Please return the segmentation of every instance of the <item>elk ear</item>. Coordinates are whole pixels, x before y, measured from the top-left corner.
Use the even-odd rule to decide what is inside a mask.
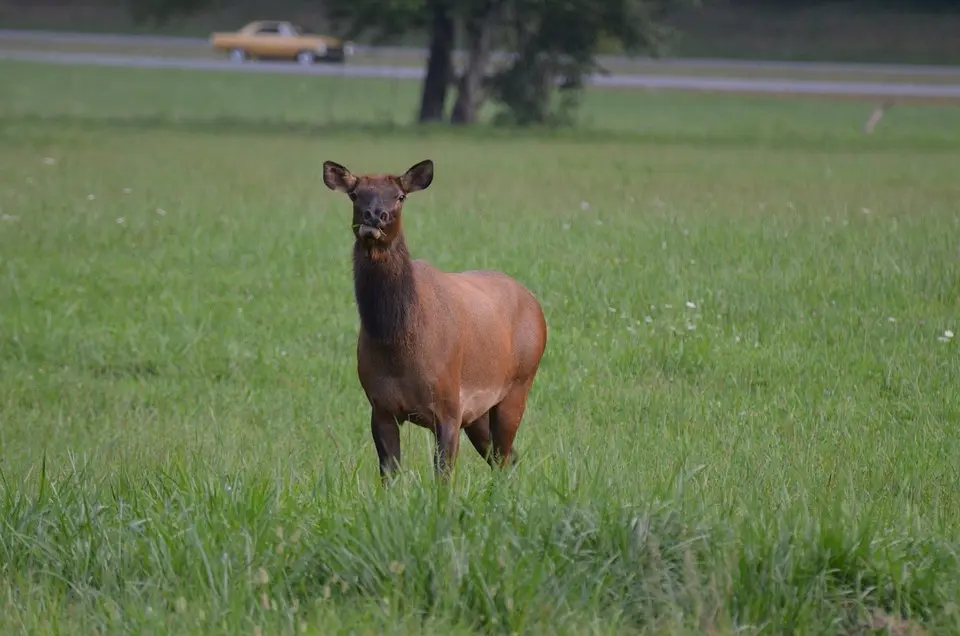
[[[333,161],[325,161],[323,164],[323,180],[326,186],[331,190],[343,193],[347,193],[353,190],[357,183],[358,179],[345,167]]]
[[[434,166],[432,160],[427,159],[416,164],[406,171],[400,178],[400,184],[404,191],[408,193],[426,189],[432,183],[434,172]]]

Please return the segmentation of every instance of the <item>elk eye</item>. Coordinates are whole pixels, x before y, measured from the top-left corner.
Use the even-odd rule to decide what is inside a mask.
[[[400,202],[402,202],[405,200],[406,196],[404,193],[402,193],[397,196],[397,200]]]
[[[357,196],[356,192],[351,192],[349,193],[348,194],[348,198],[349,197],[351,201],[356,201],[357,197]]]

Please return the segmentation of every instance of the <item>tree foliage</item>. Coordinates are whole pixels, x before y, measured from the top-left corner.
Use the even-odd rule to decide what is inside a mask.
[[[143,22],[152,21],[163,23],[174,17],[191,14],[206,10],[214,6],[216,0],[125,0],[131,15],[136,22]]]
[[[602,42],[612,40],[627,54],[649,53],[657,55],[670,34],[662,23],[671,8],[678,6],[685,0],[513,0],[511,22],[507,29],[510,49],[514,52],[512,63],[493,77],[491,82],[493,98],[501,105],[498,120],[518,125],[570,123],[581,98],[588,77],[600,69],[596,61],[597,52]]]
[[[322,5],[326,16],[342,35],[348,38],[355,39],[362,35],[369,35],[374,42],[386,42],[412,30],[421,30],[427,28],[430,23],[429,0],[326,0]]]

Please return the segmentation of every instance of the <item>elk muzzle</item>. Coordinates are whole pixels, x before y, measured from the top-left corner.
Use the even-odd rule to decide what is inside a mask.
[[[382,230],[372,225],[362,224],[358,226],[357,232],[358,236],[363,239],[378,240],[383,234]]]
[[[361,222],[358,228],[358,235],[360,238],[376,240],[382,237],[383,233],[382,227],[389,221],[389,212],[383,207],[383,202],[379,196],[375,196],[372,200],[368,201],[361,215]]]

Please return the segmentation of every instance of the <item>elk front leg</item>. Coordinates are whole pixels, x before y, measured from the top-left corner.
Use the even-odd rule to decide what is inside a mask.
[[[380,473],[382,482],[386,483],[388,479],[400,467],[401,455],[399,423],[393,415],[374,406],[371,417],[371,429],[379,460]]]

